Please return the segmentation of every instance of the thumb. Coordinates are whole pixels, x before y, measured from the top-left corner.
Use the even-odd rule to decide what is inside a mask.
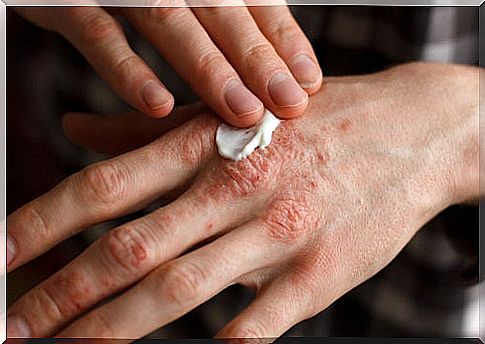
[[[66,136],[74,143],[78,145],[97,152],[110,155],[117,155],[140,147],[147,144],[167,132],[179,126],[198,114],[207,108],[203,104],[197,103],[176,108],[169,117],[158,119],[150,118],[138,112],[131,112],[107,116],[102,116],[86,113],[67,113],[63,119],[63,126]]]

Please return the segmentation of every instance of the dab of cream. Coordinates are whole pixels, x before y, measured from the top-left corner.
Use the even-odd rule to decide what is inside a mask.
[[[216,135],[216,143],[219,153],[222,157],[238,161],[247,157],[258,147],[263,149],[271,143],[273,131],[279,126],[281,121],[273,115],[270,111],[266,110],[262,118],[259,123],[252,127],[243,129],[232,127],[223,123],[217,128]]]

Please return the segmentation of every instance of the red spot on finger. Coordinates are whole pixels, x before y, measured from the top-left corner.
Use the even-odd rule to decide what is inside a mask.
[[[51,301],[55,303],[57,309],[58,309],[62,316],[68,319],[76,315],[78,311],[87,307],[93,298],[93,293],[90,285],[90,281],[84,273],[76,272],[69,273],[61,273],[55,277],[49,283],[45,285],[44,289],[48,294]]]
[[[100,282],[104,289],[105,290],[115,290],[117,287],[117,285],[112,277],[107,277],[101,278]]]
[[[351,128],[353,124],[352,123],[349,119],[345,119],[341,121],[340,122],[338,126],[339,128],[342,132],[347,132]]]
[[[132,254],[135,259],[133,260],[134,265],[138,265],[142,262],[144,261],[147,256],[146,250],[142,247],[139,245],[133,245],[131,249]]]

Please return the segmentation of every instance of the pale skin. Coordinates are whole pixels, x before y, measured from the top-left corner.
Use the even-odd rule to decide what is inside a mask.
[[[89,167],[67,179],[51,191],[11,214],[7,220],[9,237],[15,250],[8,253],[8,271],[15,269],[71,235],[92,225],[133,211],[164,195],[170,195],[174,201],[148,215],[114,229],[96,242],[71,263],[19,299],[8,311],[8,336],[33,336],[138,338],[178,318],[230,285],[238,283],[257,290],[255,300],[216,335],[222,338],[246,338],[277,337],[297,323],[320,312],[345,293],[374,275],[391,261],[423,225],[447,206],[475,199],[479,196],[478,127],[478,68],[462,66],[417,63],[401,66],[373,75],[325,79],[325,87],[314,96],[304,116],[283,122],[266,150],[258,150],[245,160],[238,162],[221,159],[214,148],[214,133],[219,121],[211,112],[189,109],[180,110],[185,118],[196,116],[147,145]],[[97,150],[122,151],[136,148],[155,133],[163,133],[162,124],[142,125],[133,141],[118,149],[115,137],[108,146],[103,139],[103,131],[113,129],[112,120],[89,118],[84,115],[70,115],[66,120],[66,129],[73,140]],[[133,114],[115,120],[127,133],[133,126]],[[97,303],[120,291],[119,295],[97,308]]]
[[[17,12],[39,26],[59,33],[69,40],[86,58],[117,94],[133,107],[154,117],[163,117],[170,113],[174,105],[174,98],[152,70],[139,55],[132,50],[121,26],[115,16],[122,16],[135,28],[186,81],[206,104],[231,125],[243,127],[253,125],[260,119],[266,106],[281,118],[291,118],[302,114],[308,104],[308,95],[316,92],[322,84],[322,73],[310,43],[286,6],[248,7],[241,1],[242,6],[201,8],[175,7],[187,5],[184,1],[171,1],[169,7],[133,8],[127,7],[101,8],[92,0],[92,7],[17,7]],[[159,1],[147,1],[147,5],[157,6]]]

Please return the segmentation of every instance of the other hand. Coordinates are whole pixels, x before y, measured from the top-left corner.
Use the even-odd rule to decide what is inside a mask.
[[[322,74],[311,45],[286,6],[246,7],[241,0],[241,6],[198,8],[176,7],[128,8],[100,8],[94,0],[91,7],[20,7],[16,9],[21,15],[44,28],[58,32],[68,39],[87,59],[97,71],[124,100],[142,112],[158,117],[169,114],[174,104],[173,97],[146,63],[130,48],[122,28],[114,14],[123,16],[146,38],[189,84],[205,103],[231,125],[243,127],[255,124],[262,115],[265,106],[282,118],[294,117],[302,114],[308,104],[308,95],[317,91],[321,86]]]

